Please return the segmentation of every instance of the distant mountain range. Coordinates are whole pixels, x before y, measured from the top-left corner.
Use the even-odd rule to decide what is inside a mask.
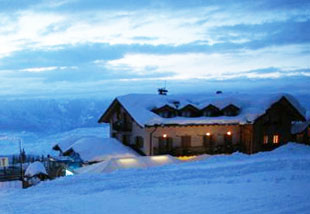
[[[59,100],[51,99],[2,99],[0,107],[0,131],[29,131],[34,132],[55,133],[70,130],[77,128],[94,127],[100,126],[97,122],[100,116],[109,105],[110,101],[95,99],[63,99]]]

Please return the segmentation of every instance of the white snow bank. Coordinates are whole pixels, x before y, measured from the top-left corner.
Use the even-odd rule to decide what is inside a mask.
[[[22,182],[20,181],[9,181],[5,182],[0,182],[0,190],[6,189],[17,188],[22,188]]]
[[[106,127],[94,128],[81,128],[62,133],[48,137],[51,139],[55,142],[56,140],[56,144],[54,144],[53,149],[58,150],[60,149],[61,152],[67,151],[70,146],[71,146],[78,140],[85,137],[102,137],[100,136],[108,137],[108,126],[104,126]]]
[[[224,213],[253,214],[270,213],[274,214],[287,213],[309,213],[310,183],[310,159],[309,146],[290,143],[276,150],[252,155],[235,154],[212,157],[206,160],[190,162],[182,164],[173,164],[162,167],[153,167],[146,170],[121,170],[105,174],[84,174],[59,178],[25,190],[13,189],[9,191],[0,192],[0,213],[21,213],[25,214],[40,213],[74,213],[78,214],[91,213],[124,213],[128,214],[145,213],[153,214],[162,213],[215,213],[220,214]]]
[[[176,158],[172,156],[168,155],[162,155],[158,156],[145,156],[128,158],[124,158],[118,159],[114,158],[110,160],[84,167],[80,168],[75,172],[79,174],[90,173],[104,173],[111,172],[116,170],[129,169],[133,169],[146,168],[165,165],[170,164],[176,163],[180,163],[180,161]]]
[[[284,155],[282,154],[291,155],[296,155],[309,156],[310,158],[310,146],[308,145],[298,143],[290,142],[289,143],[278,148],[268,153],[275,155]],[[265,155],[262,153],[261,151],[261,155]],[[267,152],[266,154],[268,154]]]
[[[79,154],[80,158],[85,162],[92,162],[108,160],[112,158],[116,158],[135,157],[139,155],[136,152],[130,148],[124,145],[114,138],[109,138],[89,137],[83,137],[78,140],[72,145],[67,148],[64,152],[65,155],[71,152],[69,151],[73,151],[78,154]]]
[[[27,168],[25,172],[25,176],[32,177],[36,175],[43,174],[47,175],[47,174],[46,170],[44,166],[41,162],[37,161],[32,163],[27,167]]]

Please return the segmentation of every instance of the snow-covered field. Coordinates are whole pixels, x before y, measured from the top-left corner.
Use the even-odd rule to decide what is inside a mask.
[[[260,153],[250,156],[238,153],[225,156],[215,156],[205,160],[145,169],[115,171],[107,174],[78,175],[59,179],[42,183],[37,186],[27,189],[9,189],[0,191],[0,214],[24,213],[22,214],[32,213],[123,213],[225,213],[309,213],[310,209],[310,147],[292,143],[271,152]]]

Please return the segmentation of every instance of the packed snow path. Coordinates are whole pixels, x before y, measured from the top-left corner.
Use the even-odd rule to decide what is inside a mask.
[[[0,214],[13,213],[100,213],[203,213],[309,213],[310,207],[310,147],[296,144],[289,144],[274,151],[249,156],[237,153],[229,156],[217,156],[201,161],[169,165],[162,167],[139,170],[130,170],[116,171],[106,174],[80,175],[62,178],[52,181],[42,183],[38,186],[23,190],[0,190]]]

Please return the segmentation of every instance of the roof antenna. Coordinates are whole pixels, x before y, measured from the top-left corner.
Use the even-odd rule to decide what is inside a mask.
[[[163,88],[159,88],[158,91],[159,95],[167,95],[168,91],[166,88],[166,79],[164,82],[164,87]]]

